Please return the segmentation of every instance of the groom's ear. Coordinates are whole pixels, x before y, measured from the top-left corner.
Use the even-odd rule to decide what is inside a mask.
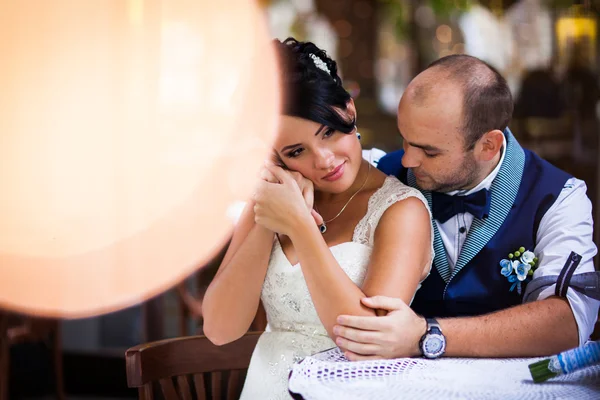
[[[504,135],[502,131],[498,130],[493,130],[484,134],[475,147],[478,154],[478,158],[482,161],[491,161],[501,151],[504,139]]]

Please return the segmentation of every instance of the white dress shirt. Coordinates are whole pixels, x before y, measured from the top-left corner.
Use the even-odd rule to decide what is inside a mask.
[[[449,267],[452,273],[461,250],[465,242],[466,238],[474,217],[469,213],[460,213],[449,219],[445,223],[441,223],[436,220],[436,224],[446,250]],[[457,195],[466,196],[483,189],[490,189],[493,181],[496,177],[504,160],[505,152],[503,151],[499,162],[492,172],[482,181],[476,186],[469,190],[459,190],[445,193],[452,196]],[[503,149],[506,149],[506,137],[503,140]]]
[[[569,254],[573,251],[581,255],[582,260],[574,273],[594,272],[593,258],[598,252],[593,240],[592,204],[586,194],[587,188],[585,182],[572,177],[567,182],[556,200],[541,219],[538,229],[536,246],[533,251],[539,259],[539,267],[534,271],[533,279],[549,275],[559,275]],[[450,268],[453,270],[474,218],[470,213],[461,213],[451,218],[443,224],[435,221],[445,248]],[[597,319],[600,302],[569,288],[567,292],[567,297],[577,323],[580,346],[588,340]],[[450,195],[468,195],[484,188],[489,189],[499,171],[504,158],[504,153],[495,169],[477,186],[467,191],[455,191],[446,194]],[[536,300],[541,300],[554,295],[556,285],[552,285],[541,292]],[[373,154],[379,156],[384,152],[374,148]],[[370,159],[367,155],[363,154],[363,158]],[[372,161],[377,163],[380,157]],[[504,140],[504,148],[506,148],[506,140]]]

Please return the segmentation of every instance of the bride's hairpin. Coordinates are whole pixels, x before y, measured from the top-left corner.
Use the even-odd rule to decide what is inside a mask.
[[[331,76],[331,73],[325,62],[319,57],[315,54],[314,53],[310,53],[309,55],[313,61],[316,67],[327,73]]]

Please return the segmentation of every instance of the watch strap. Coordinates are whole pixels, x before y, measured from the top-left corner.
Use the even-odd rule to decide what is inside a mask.
[[[426,318],[427,328],[427,333],[430,333],[432,329],[432,328],[436,328],[440,331],[438,332],[442,332],[441,326],[439,324],[436,318]]]

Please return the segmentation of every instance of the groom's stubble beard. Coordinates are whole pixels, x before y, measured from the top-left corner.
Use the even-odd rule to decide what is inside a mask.
[[[479,167],[472,153],[473,152],[467,152],[464,157],[461,164],[456,168],[448,169],[442,174],[440,170],[435,176],[430,176],[430,182],[425,182],[421,183],[417,178],[417,184],[421,189],[445,193],[457,190],[463,190],[475,187],[478,183],[479,171]]]

